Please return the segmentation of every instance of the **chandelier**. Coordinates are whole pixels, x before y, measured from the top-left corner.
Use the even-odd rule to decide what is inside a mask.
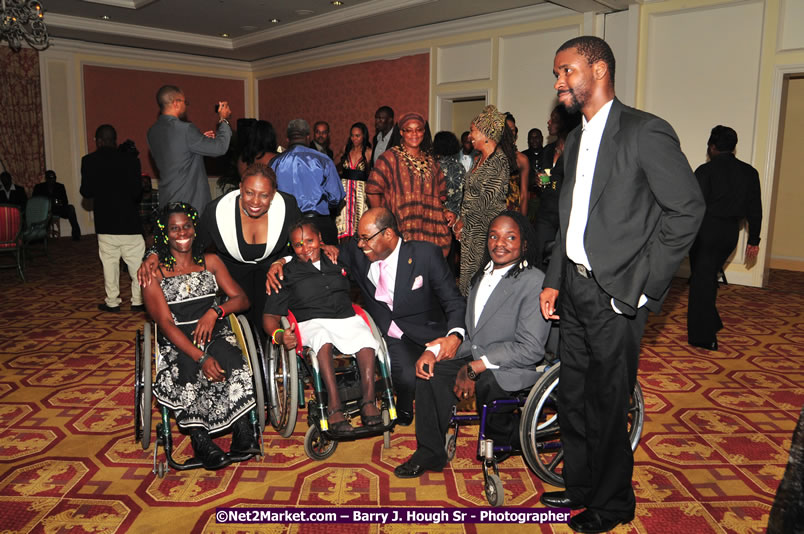
[[[35,0],[2,0],[2,11],[0,11],[0,42],[7,41],[10,48],[15,51],[19,51],[23,40],[36,50],[45,50],[50,45],[47,28],[44,22],[44,10],[40,2]]]

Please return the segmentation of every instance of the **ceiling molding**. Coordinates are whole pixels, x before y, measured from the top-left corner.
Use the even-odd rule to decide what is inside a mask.
[[[379,48],[441,38],[518,24],[529,23],[571,15],[578,15],[578,13],[560,6],[545,3],[537,5],[441,23],[333,44],[275,57],[254,61],[252,65],[255,72],[273,69],[281,69],[281,71],[262,77],[267,78],[299,72],[379,59],[392,59],[429,51],[430,46],[374,54],[370,51]],[[355,53],[362,53],[359,61],[351,58],[338,62],[323,62],[319,67],[298,64],[309,61],[325,59]]]
[[[155,41],[159,41],[207,47],[216,49],[233,50],[233,45],[231,39],[143,26],[122,23],[53,13],[47,13],[46,22],[48,26],[81,30],[127,37],[134,36]]]
[[[113,7],[132,9],[136,10],[154,2],[156,0],[81,0],[85,2],[105,5]]]
[[[227,70],[247,76],[252,72],[251,62],[179,53],[143,49],[121,46],[88,42],[61,38],[52,38],[54,44],[41,54],[66,53],[75,53],[96,56],[90,60],[81,59],[83,64],[110,66],[120,68],[133,68],[129,65],[123,65],[116,61],[121,59],[134,61],[142,64],[136,69],[151,71],[175,71],[175,66],[188,67],[187,72],[192,74],[192,68]],[[174,69],[164,68],[166,64]],[[219,75],[225,78],[231,77],[226,75]]]
[[[324,27],[332,26],[369,17],[419,6],[425,4],[434,2],[437,0],[376,0],[344,8],[298,21],[256,32],[233,39],[235,49],[301,33],[319,30]]]

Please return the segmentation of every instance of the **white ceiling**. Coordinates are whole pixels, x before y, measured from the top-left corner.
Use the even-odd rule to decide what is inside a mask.
[[[465,0],[344,0],[344,6],[334,7],[329,0],[41,0],[46,10],[45,20],[51,36],[91,42],[248,61],[253,61],[366,37],[460,19],[542,4],[555,4],[574,11],[604,13],[627,8],[628,4],[639,0]]]

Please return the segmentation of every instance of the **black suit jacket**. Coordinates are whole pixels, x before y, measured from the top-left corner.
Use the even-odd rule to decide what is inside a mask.
[[[27,196],[24,189],[24,187],[14,184],[15,189],[7,193],[4,190],[0,190],[0,204],[11,204],[19,206],[24,211],[27,201]]]
[[[601,140],[593,178],[584,244],[595,278],[602,288],[617,301],[618,308],[628,315],[635,314],[641,294],[648,296],[648,309],[655,312],[659,310],[672,278],[695,238],[705,210],[702,194],[673,129],[667,122],[651,114],[626,106],[614,98]],[[559,290],[566,263],[566,238],[575,181],[581,131],[580,126],[570,133],[565,143],[564,160],[564,180],[559,199],[559,230],[553,257],[563,261],[551,261],[544,286]]]
[[[394,308],[392,312],[387,304],[374,298],[376,287],[367,277],[371,263],[352,239],[341,248],[339,259],[348,269],[364,295],[366,309],[384,334],[388,331],[391,321],[395,321],[406,337],[420,345],[447,334],[450,329],[457,327],[464,328],[466,301],[458,291],[454,278],[450,272],[440,248],[431,243],[417,241],[401,242],[394,292]],[[421,276],[421,286],[413,290],[414,283]]]
[[[42,182],[34,186],[32,196],[42,196],[50,198],[54,206],[65,206],[69,204],[65,187],[62,183],[54,182],[51,187],[47,182]]]
[[[117,151],[117,148],[103,147],[83,157],[81,165],[82,180],[80,190],[81,196],[93,200],[93,206],[96,234],[133,235],[143,233],[139,212],[139,202],[142,192],[141,168],[139,158],[131,153]]]

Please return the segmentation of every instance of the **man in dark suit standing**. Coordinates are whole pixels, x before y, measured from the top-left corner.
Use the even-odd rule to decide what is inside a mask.
[[[341,247],[339,261],[345,264],[364,295],[366,311],[372,316],[385,337],[390,355],[394,387],[397,393],[398,423],[408,426],[412,421],[416,383],[415,366],[427,343],[446,336],[446,341],[441,346],[441,351],[453,357],[464,336],[465,301],[459,291],[439,247],[430,243],[402,240],[393,214],[385,208],[374,208],[366,212],[358,223],[358,241],[351,240]]]
[[[626,429],[630,395],[636,383],[640,342],[649,310],[658,311],[679,265],[693,241],[703,217],[704,205],[700,189],[670,125],[660,118],[624,105],[614,97],[615,60],[609,46],[601,38],[584,36],[565,42],[557,51],[554,62],[558,100],[569,109],[583,112],[583,125],[568,135],[564,152],[564,184],[559,197],[559,232],[540,298],[541,313],[548,319],[557,319],[556,300],[561,293],[561,362],[558,410],[563,450],[565,491],[544,493],[541,499],[543,505],[587,509],[570,520],[569,526],[579,532],[605,532],[634,518],[635,498],[632,486],[633,457]]]
[[[45,182],[41,183],[35,185],[32,196],[42,196],[50,198],[51,202],[51,212],[58,217],[65,218],[69,220],[71,227],[72,239],[76,241],[80,240],[81,233],[74,206],[69,203],[64,185],[57,182],[57,178],[56,173],[52,170],[45,171]]]
[[[761,191],[758,173],[752,166],[737,159],[734,153],[738,139],[736,131],[726,126],[718,125],[712,129],[708,144],[709,161],[694,171],[706,203],[706,213],[698,235],[690,251],[690,265],[691,269],[687,324],[688,344],[710,350],[718,350],[716,333],[723,327],[716,306],[718,273],[737,245],[740,226],[743,219],[747,219],[749,233],[745,257],[748,264],[754,261],[759,251],[760,234],[762,215]]]

